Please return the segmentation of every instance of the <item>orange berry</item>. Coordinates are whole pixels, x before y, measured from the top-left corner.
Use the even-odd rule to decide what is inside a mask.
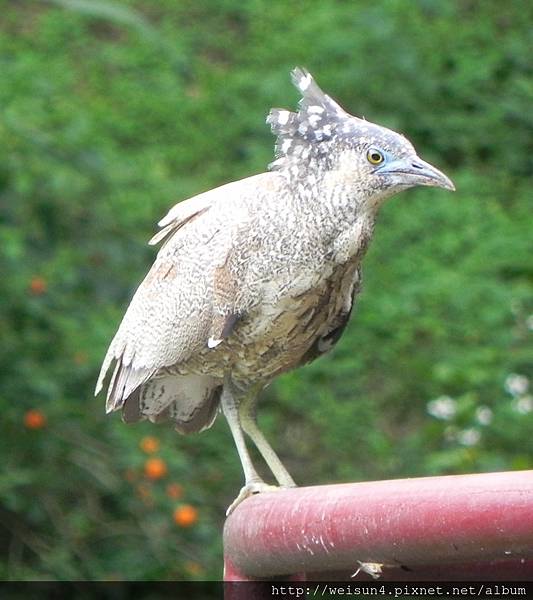
[[[155,457],[149,459],[145,462],[144,469],[145,476],[150,479],[155,480],[159,479],[163,477],[167,474],[167,468],[166,464],[164,460],[160,458]]]
[[[31,278],[29,285],[29,290],[31,294],[36,295],[41,295],[45,293],[47,289],[47,283],[46,279],[41,276],[35,276]]]
[[[157,452],[159,450],[160,444],[159,440],[155,437],[151,436],[146,436],[141,439],[139,446],[145,453],[149,454]]]
[[[43,428],[46,424],[47,420],[45,415],[40,411],[35,409],[31,409],[26,412],[24,416],[24,425],[29,429],[39,429]]]
[[[82,365],[86,364],[88,360],[88,356],[87,352],[83,351],[77,351],[73,356],[73,360],[76,364],[81,366]]]
[[[175,522],[178,526],[183,527],[188,527],[196,523],[198,519],[198,510],[194,507],[188,504],[183,504],[175,509],[173,516]]]
[[[144,504],[148,506],[153,506],[154,504],[152,492],[148,486],[144,484],[139,484],[136,488],[137,494]]]
[[[137,479],[137,475],[134,469],[130,468],[127,468],[124,473],[124,477],[129,483],[133,483]]]
[[[170,498],[175,500],[180,499],[183,495],[183,488],[180,484],[174,483],[169,483],[166,489],[167,494]]]
[[[196,576],[202,575],[204,572],[204,568],[200,564],[193,561],[185,561],[184,566],[185,570],[191,575]]]

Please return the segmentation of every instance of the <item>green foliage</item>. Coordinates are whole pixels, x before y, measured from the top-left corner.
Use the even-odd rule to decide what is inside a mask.
[[[324,1],[317,3],[254,0],[247,2],[53,0],[49,2],[6,3],[0,25],[1,103],[0,226],[2,293],[0,364],[1,436],[0,511],[3,578],[110,579],[220,578],[221,574],[221,531],[225,509],[241,485],[240,466],[225,424],[220,419],[209,433],[189,438],[146,424],[129,428],[104,414],[102,400],[91,395],[102,356],[137,282],[149,266],[154,251],[145,246],[155,223],[174,202],[219,184],[263,170],[272,157],[272,139],[263,121],[269,106],[293,106],[297,98],[288,81],[288,69],[303,63],[347,109],[407,133],[425,157],[451,174],[459,189],[455,195],[420,189],[393,200],[383,209],[374,242],[365,261],[365,287],[348,330],[334,354],[282,378],[265,393],[261,422],[297,480],[305,484],[532,467],[531,397],[521,376],[532,377],[533,281],[530,190],[533,161],[533,81],[530,62],[532,9],[530,3],[415,1],[388,0],[380,3]],[[168,473],[157,480],[145,475],[146,436],[157,436]],[[182,502],[198,508],[198,520],[187,528],[174,522],[173,512]],[[171,493],[168,484],[183,486],[183,497]]]

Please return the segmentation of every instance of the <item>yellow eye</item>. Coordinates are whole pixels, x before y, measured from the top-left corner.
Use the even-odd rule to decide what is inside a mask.
[[[384,159],[382,152],[374,148],[372,148],[368,150],[367,155],[367,160],[373,165],[378,165],[382,163],[383,163]]]

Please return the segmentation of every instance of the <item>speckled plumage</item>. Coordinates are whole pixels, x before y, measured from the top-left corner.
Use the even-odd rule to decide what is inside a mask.
[[[319,356],[335,345],[348,319],[361,279],[360,263],[371,239],[378,208],[388,196],[414,185],[453,186],[445,176],[419,159],[410,143],[399,134],[349,115],[317,86],[309,73],[295,68],[292,79],[303,96],[297,113],[273,108],[267,119],[276,137],[276,159],[267,172],[219,187],[178,204],[159,223],[162,229],[150,243],[164,242],[150,271],[137,290],[106,355],[96,389],[101,390],[108,369],[114,364],[108,390],[107,411],[122,409],[126,421],[171,419],[178,430],[185,433],[204,429],[213,423],[223,389],[237,399],[258,391],[278,375]],[[401,166],[390,172],[369,163],[368,151],[376,147],[387,163]],[[244,466],[247,484],[258,477]]]

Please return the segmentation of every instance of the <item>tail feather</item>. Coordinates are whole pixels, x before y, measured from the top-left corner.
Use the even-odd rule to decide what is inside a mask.
[[[149,380],[127,398],[123,407],[123,420],[128,423],[147,419],[155,423],[166,421],[173,421],[178,432],[185,434],[202,431],[212,425],[216,417],[222,387],[211,377],[204,375],[163,375]]]

